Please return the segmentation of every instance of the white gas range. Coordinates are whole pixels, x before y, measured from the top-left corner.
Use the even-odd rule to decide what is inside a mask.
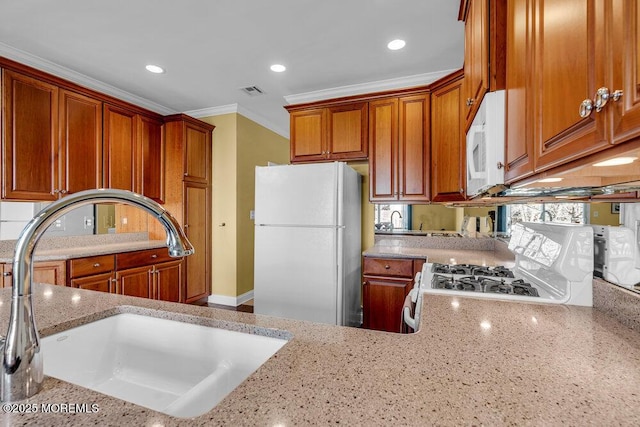
[[[594,252],[593,229],[588,226],[568,224],[538,223],[518,223],[513,226],[508,249],[515,254],[515,267],[511,269],[500,266],[487,267],[478,265],[425,263],[410,297],[415,303],[414,317],[405,312],[404,317],[413,329],[418,329],[420,316],[422,294],[454,295],[464,297],[485,298],[525,302],[563,304],[586,306],[592,306],[592,286],[594,263]]]

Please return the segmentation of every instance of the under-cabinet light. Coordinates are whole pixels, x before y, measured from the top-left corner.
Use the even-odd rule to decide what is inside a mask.
[[[280,64],[273,64],[275,65],[271,65],[270,69],[275,72],[279,72],[277,73],[283,72],[287,69],[286,68],[284,65]]]
[[[553,177],[549,177],[551,178],[546,178],[538,180],[537,182],[540,183],[548,183],[559,182],[563,180],[563,178]]]
[[[614,158],[604,161],[593,164],[593,166],[598,167],[615,166],[620,165],[624,165],[629,164],[638,159],[636,158],[638,157],[616,157],[618,158]]]

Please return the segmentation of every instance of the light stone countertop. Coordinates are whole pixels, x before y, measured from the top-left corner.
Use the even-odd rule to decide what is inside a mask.
[[[91,244],[82,246],[74,246],[63,248],[58,248],[36,249],[34,256],[34,261],[60,261],[69,259],[124,252],[136,251],[166,247],[166,240],[137,240],[137,241],[110,243],[95,245]],[[0,263],[9,263],[13,262],[13,250],[9,250],[0,251]]]
[[[47,285],[35,285],[35,312],[39,329],[44,336],[118,312],[135,312],[249,331],[254,328],[288,331],[294,338],[206,415],[191,419],[178,419],[48,377],[41,392],[25,403],[48,404],[98,404],[100,412],[68,414],[0,414],[0,425],[114,425],[174,426],[191,425],[244,426],[351,425],[640,425],[640,335],[601,311],[592,308],[511,302],[431,295],[424,297],[422,329],[416,334],[404,335],[281,319],[245,313],[142,299]],[[10,288],[0,291],[0,331],[6,330],[9,313]],[[595,280],[597,287],[608,285]]]

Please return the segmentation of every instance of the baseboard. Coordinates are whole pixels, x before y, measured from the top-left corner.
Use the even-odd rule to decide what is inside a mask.
[[[236,297],[234,297],[223,295],[217,295],[213,294],[208,297],[208,303],[224,305],[236,307],[254,298],[253,297],[254,291],[252,290]]]

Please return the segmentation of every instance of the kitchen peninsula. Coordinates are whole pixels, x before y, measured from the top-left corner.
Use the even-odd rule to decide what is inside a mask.
[[[287,320],[271,317],[87,291],[58,286],[39,285],[34,289],[36,321],[42,337],[120,312],[130,312],[257,333],[268,333],[274,329],[289,332],[294,338],[209,413],[190,420],[174,418],[52,378],[46,377],[42,392],[24,403],[98,405],[99,411],[90,413],[0,414],[1,424],[92,425],[325,425],[338,423],[348,425],[543,425],[559,424],[640,425],[640,396],[637,392],[640,376],[640,335],[596,308],[518,303],[429,295],[423,301],[424,319],[419,333],[405,335]],[[0,330],[6,330],[9,314],[10,288],[0,290]],[[612,285],[596,280],[594,292]]]

